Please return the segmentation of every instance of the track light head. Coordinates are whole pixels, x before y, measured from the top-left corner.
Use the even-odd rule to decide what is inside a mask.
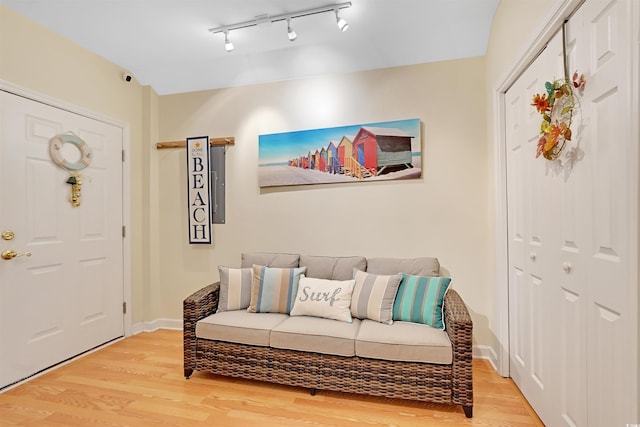
[[[290,41],[295,41],[297,37],[297,35],[295,31],[291,28],[290,22],[290,18],[287,18],[287,27],[288,37]]]
[[[234,50],[234,46],[232,42],[229,40],[228,31],[226,31],[224,32],[225,40],[225,46],[226,52],[230,52]]]
[[[337,24],[340,30],[344,32],[349,28],[349,25],[345,19],[340,17],[339,14],[339,8],[335,8],[334,11],[335,11],[336,19]]]

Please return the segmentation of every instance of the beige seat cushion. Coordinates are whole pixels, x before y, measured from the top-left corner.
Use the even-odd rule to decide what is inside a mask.
[[[329,319],[307,316],[294,316],[277,325],[272,331],[270,345],[275,348],[312,352],[344,356],[355,356],[354,342],[360,323],[359,319],[353,319],[352,323],[345,322]]]
[[[423,324],[397,321],[390,325],[363,319],[355,343],[356,355],[362,357],[398,361],[407,361],[442,364],[452,364],[452,347],[448,336],[445,331],[436,329]]]
[[[270,335],[273,328],[289,317],[288,315],[280,313],[250,313],[245,310],[234,310],[215,313],[197,322],[196,327],[196,337],[198,338],[253,345],[260,346],[269,346]]]

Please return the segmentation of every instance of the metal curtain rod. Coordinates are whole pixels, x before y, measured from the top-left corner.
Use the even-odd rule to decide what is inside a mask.
[[[271,23],[296,18],[327,12],[331,12],[337,9],[343,9],[351,7],[352,3],[349,1],[331,5],[288,13],[271,16],[265,15],[259,16],[251,20],[229,25],[224,25],[207,30],[213,34],[244,28],[255,26],[264,23],[270,22]]]

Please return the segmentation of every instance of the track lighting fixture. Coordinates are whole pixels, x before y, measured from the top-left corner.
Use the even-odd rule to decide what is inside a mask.
[[[290,18],[287,18],[287,29],[288,37],[290,41],[295,41],[297,37],[297,36],[296,32],[291,28],[290,22]]]
[[[224,31],[225,43],[225,48],[227,52],[230,52],[234,50],[234,46],[230,40],[229,39],[228,30],[226,30]]]
[[[226,51],[230,52],[234,50],[234,46],[229,39],[229,31],[255,26],[265,23],[271,23],[281,21],[286,21],[287,25],[287,33],[290,41],[296,40],[297,36],[296,32],[291,28],[291,20],[298,18],[327,12],[331,12],[335,13],[337,23],[340,30],[344,32],[348,29],[349,25],[344,19],[339,16],[340,9],[345,9],[351,7],[351,1],[325,6],[272,16],[264,15],[258,16],[254,19],[234,24],[226,25],[209,29],[212,34],[223,33]]]
[[[342,19],[339,15],[339,8],[335,8],[334,11],[335,11],[336,19],[337,24],[340,30],[344,32],[345,31],[349,28],[349,25],[343,17]]]

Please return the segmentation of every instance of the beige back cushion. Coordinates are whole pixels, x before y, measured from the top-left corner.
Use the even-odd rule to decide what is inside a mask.
[[[430,276],[439,276],[439,272],[440,266],[437,258],[431,257],[422,257],[410,259],[388,258],[367,258],[367,272],[373,274],[391,275],[392,274],[404,273],[409,275]]]
[[[241,268],[252,268],[253,265],[282,268],[297,268],[299,264],[300,255],[296,254],[278,253],[271,253],[255,252],[251,253],[241,253]]]
[[[306,276],[314,278],[334,280],[348,280],[353,278],[353,269],[366,270],[367,261],[365,257],[361,256],[339,257],[300,255],[300,266],[307,266]]]

